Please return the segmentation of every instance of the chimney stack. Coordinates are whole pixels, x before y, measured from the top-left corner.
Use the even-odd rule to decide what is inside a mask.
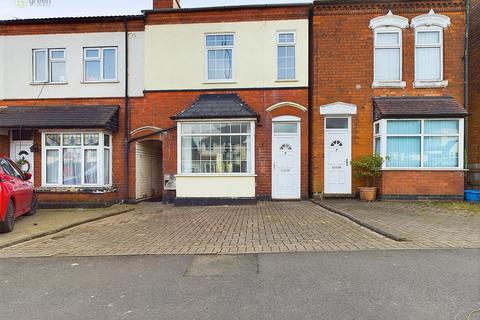
[[[153,0],[153,9],[167,9],[180,8],[180,0]]]

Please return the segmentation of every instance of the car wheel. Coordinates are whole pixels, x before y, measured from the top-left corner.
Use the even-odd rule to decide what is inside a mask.
[[[31,210],[27,213],[24,215],[28,216],[32,216],[36,214],[37,212],[38,204],[38,200],[36,194],[34,194],[32,199]]]
[[[5,220],[1,223],[0,224],[0,232],[3,233],[7,233],[12,231],[14,227],[14,205],[13,201],[10,200],[5,218]]]

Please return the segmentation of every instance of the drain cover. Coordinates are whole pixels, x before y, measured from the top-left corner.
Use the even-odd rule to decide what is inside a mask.
[[[256,255],[203,255],[201,256],[196,256],[186,271],[185,276],[199,277],[204,276],[226,276],[250,274],[256,274],[258,269],[257,266],[257,259]]]

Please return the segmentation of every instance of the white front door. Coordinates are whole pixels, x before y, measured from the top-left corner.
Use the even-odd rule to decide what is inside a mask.
[[[325,119],[325,188],[324,192],[327,194],[352,194],[351,185],[351,148],[351,119],[348,117],[334,117]]]
[[[32,177],[31,181],[34,182],[34,154],[30,151],[30,147],[32,146],[34,142],[29,140],[24,140],[20,141],[10,141],[10,157],[13,161],[17,162],[20,160],[27,160],[21,167],[22,171],[31,173]]]
[[[300,122],[294,121],[284,122],[273,122],[272,153],[272,199],[300,199],[300,186],[301,182],[300,169],[300,157],[301,153],[300,132]],[[290,117],[285,118],[290,120]]]

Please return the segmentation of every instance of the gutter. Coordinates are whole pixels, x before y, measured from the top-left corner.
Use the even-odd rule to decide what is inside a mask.
[[[310,198],[312,196],[313,185],[312,178],[312,165],[313,157],[311,148],[312,146],[313,140],[312,136],[314,107],[314,66],[315,66],[314,62],[315,52],[313,34],[313,30],[314,6],[312,5],[309,9],[309,26],[308,30],[309,34],[309,47],[308,51],[309,57],[309,70],[308,74],[309,78],[308,83],[308,175],[307,173],[308,181],[307,192]]]
[[[126,17],[123,22],[124,22],[125,40],[125,91],[124,104],[125,108],[124,131],[124,198],[124,202],[128,202],[129,186],[128,172],[129,164],[129,135],[129,80],[128,74],[129,68],[129,55],[128,44],[129,46],[128,37],[128,20]]]

